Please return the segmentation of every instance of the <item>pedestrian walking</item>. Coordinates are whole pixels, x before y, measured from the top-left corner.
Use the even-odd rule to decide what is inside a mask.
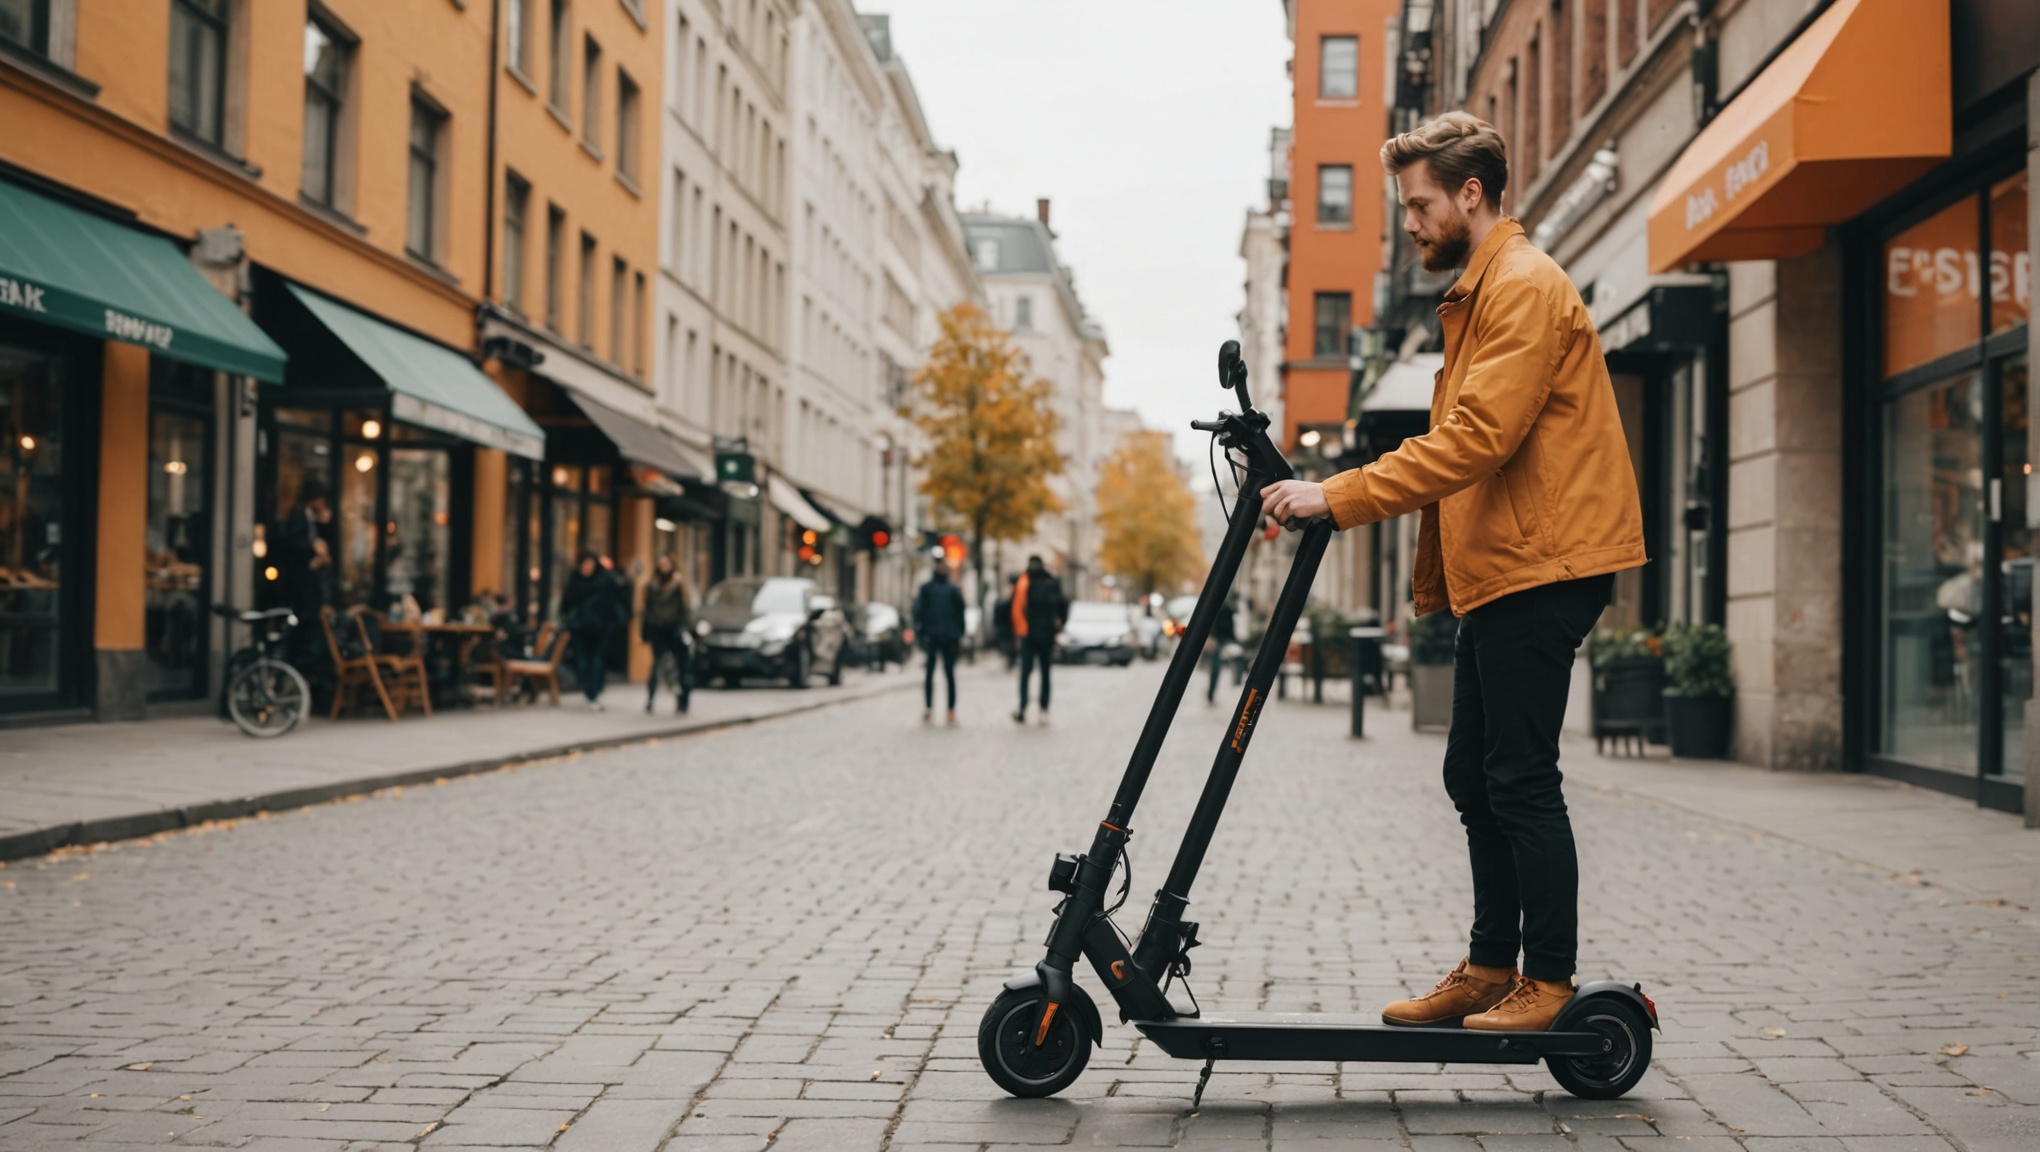
[[[935,672],[939,661],[945,679],[948,724],[956,725],[957,693],[955,667],[966,626],[965,604],[961,591],[951,579],[946,565],[937,563],[929,579],[917,590],[912,612],[913,626],[925,654],[924,677],[924,723],[932,722]]]
[[[670,554],[662,554],[655,560],[651,577],[646,588],[640,623],[641,636],[652,649],[653,656],[645,707],[646,712],[653,712],[664,661],[671,657],[676,681],[676,710],[683,715],[689,711],[691,696],[691,655],[693,611],[690,587]]]
[[[325,648],[320,610],[332,602],[332,568],[330,547],[325,535],[332,517],[330,488],[316,477],[304,479],[298,487],[295,505],[277,526],[268,547],[278,570],[279,592],[298,620],[287,642],[287,661],[323,690],[331,687],[330,657]]]
[[[1056,640],[1067,618],[1068,605],[1059,581],[1047,568],[1039,555],[1029,556],[1026,570],[1016,581],[1010,617],[1018,650],[1020,699],[1012,718],[1018,723],[1026,723],[1030,676],[1037,663],[1040,670],[1039,717],[1042,724],[1048,723],[1051,698],[1051,676]]]
[[[604,711],[601,698],[606,678],[606,649],[612,637],[628,623],[630,612],[620,581],[594,551],[582,551],[562,593],[558,611],[560,622],[570,633],[570,645],[576,678],[592,711]]]
[[[1209,661],[1209,683],[1207,693],[1207,704],[1214,704],[1221,677],[1221,673],[1230,656],[1228,649],[1237,647],[1238,643],[1236,619],[1237,611],[1237,599],[1229,595],[1217,616],[1206,647]]]
[[[1444,756],[1444,782],[1467,833],[1475,894],[1467,957],[1425,997],[1387,1004],[1382,1017],[1391,1025],[1425,1026],[1459,1022],[1474,1030],[1546,1030],[1573,995],[1578,931],[1576,848],[1561,787],[1557,752],[1575,650],[1610,600],[1615,573],[1646,563],[1639,500],[1623,426],[1591,316],[1567,274],[1498,209],[1508,178],[1505,142],[1490,124],[1455,110],[1394,138],[1382,150],[1383,167],[1394,176],[1407,231],[1430,272],[1465,269],[1441,305],[1445,363],[1437,384],[1433,427],[1368,465],[1317,483],[1289,480],[1262,489],[1265,511],[1286,526],[1329,515],[1341,530],[1420,511],[1414,587],[1417,614],[1451,610],[1456,616],[1453,714]]]
[[[1006,590],[996,602],[992,621],[995,646],[1004,659],[1009,672],[1013,670],[1017,660],[1016,637],[1013,610],[1014,595],[1020,576],[1016,574],[1008,578]]]

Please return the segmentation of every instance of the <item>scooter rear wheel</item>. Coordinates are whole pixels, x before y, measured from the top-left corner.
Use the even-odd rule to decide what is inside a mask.
[[[1636,1085],[1648,1069],[1652,1052],[1652,1024],[1632,1005],[1611,997],[1597,997],[1582,1016],[1567,1023],[1568,1030],[1598,1033],[1610,1039],[1612,1047],[1605,1053],[1594,1057],[1546,1057],[1549,1072],[1567,1092],[1582,1099],[1605,1100],[1620,1098]]]
[[[985,1012],[977,1035],[980,1057],[987,1074],[1003,1089],[1015,1097],[1036,1098],[1051,1096],[1075,1081],[1087,1065],[1091,1042],[1071,1012],[1058,1012],[1041,1043],[1034,1043],[1044,996],[1039,987],[1004,991]]]

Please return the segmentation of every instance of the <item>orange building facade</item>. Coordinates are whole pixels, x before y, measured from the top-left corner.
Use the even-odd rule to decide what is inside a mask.
[[[1287,0],[1293,44],[1293,126],[1289,187],[1291,205],[1283,391],[1285,448],[1296,448],[1300,434],[1309,430],[1336,437],[1346,422],[1352,383],[1352,332],[1372,323],[1374,278],[1382,263],[1383,196],[1379,152],[1386,115],[1384,36],[1401,7],[1390,0]]]
[[[125,719],[205,707],[241,634],[209,612],[214,605],[319,604],[450,619],[487,592],[509,593],[533,622],[550,614],[561,583],[534,552],[592,548],[628,567],[650,544],[650,482],[579,401],[595,388],[612,407],[649,394],[648,300],[658,238],[656,113],[664,80],[660,0],[412,0],[31,0],[0,11],[0,572],[0,724],[80,718]],[[330,491],[331,519],[310,529],[328,555],[310,568],[287,556],[303,496]]]

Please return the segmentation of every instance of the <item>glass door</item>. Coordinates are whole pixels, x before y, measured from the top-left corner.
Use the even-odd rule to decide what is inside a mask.
[[[64,361],[60,353],[0,343],[0,496],[0,711],[62,705],[66,689],[64,646],[68,602],[77,592],[65,582],[65,491],[63,463],[66,434],[64,415]]]
[[[207,694],[207,591],[212,542],[208,421],[204,416],[177,408],[158,406],[151,411],[145,565],[145,644],[147,656],[147,688],[150,699],[194,698]]]

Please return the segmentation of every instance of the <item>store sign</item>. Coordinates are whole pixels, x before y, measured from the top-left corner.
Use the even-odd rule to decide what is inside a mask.
[[[1884,245],[1881,272],[1884,300],[1884,373],[1890,375],[1922,365],[1975,344],[1985,332],[2003,332],[2024,324],[2031,313],[2032,262],[2027,240],[2025,180],[2023,173],[1994,187],[1988,199],[1990,251],[1982,251],[1983,223],[1976,196],[1967,196],[1901,232]]]
[[[105,329],[108,335],[115,339],[166,350],[170,348],[174,335],[174,330],[168,326],[144,320],[108,308],[104,309]]]
[[[7,277],[0,277],[0,304],[40,313],[48,311],[43,300],[45,290],[40,286],[24,281]]]
[[[1729,205],[1764,182],[1772,170],[1769,140],[1760,139],[1706,180],[1687,192],[1685,198],[1686,228],[1690,231],[1707,224],[1722,207]]]

